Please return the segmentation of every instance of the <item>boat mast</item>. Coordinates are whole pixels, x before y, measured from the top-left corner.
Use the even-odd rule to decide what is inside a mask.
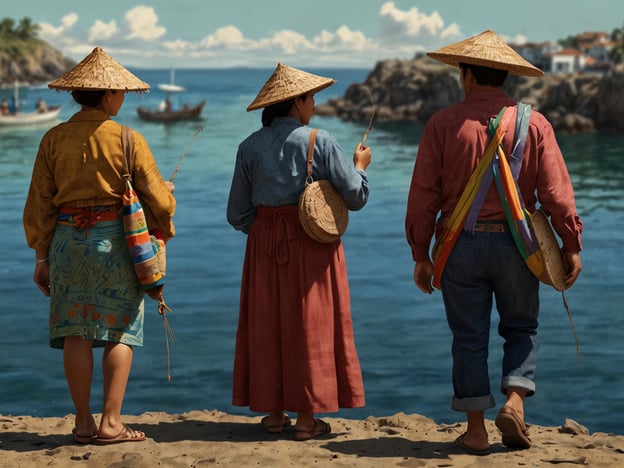
[[[14,91],[13,96],[15,109],[14,110],[16,114],[19,110],[19,83],[17,79],[14,82]]]

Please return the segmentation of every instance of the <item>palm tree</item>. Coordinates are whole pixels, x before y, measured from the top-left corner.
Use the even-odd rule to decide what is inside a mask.
[[[27,17],[23,17],[20,21],[16,31],[19,37],[23,39],[30,39],[36,36],[37,32],[38,32],[39,26],[35,24],[33,24],[31,18]]]
[[[0,37],[2,37],[6,38],[12,36],[14,33],[14,29],[15,21],[11,18],[5,18],[0,21]]]

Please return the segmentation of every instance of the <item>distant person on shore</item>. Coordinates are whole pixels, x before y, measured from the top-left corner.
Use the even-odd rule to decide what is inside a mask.
[[[0,111],[1,115],[10,115],[11,112],[10,111],[9,105],[7,100],[3,98],[0,103]]]
[[[121,411],[133,358],[133,347],[143,345],[144,292],[137,278],[126,242],[120,212],[124,191],[125,157],[121,139],[122,127],[110,118],[117,115],[124,101],[126,91],[147,91],[150,87],[98,48],[97,48],[74,68],[48,86],[53,89],[71,91],[72,97],[82,108],[68,120],[49,130],[42,139],[33,169],[31,183],[23,214],[23,220],[27,244],[36,252],[34,281],[43,294],[50,297],[49,338],[51,347],[63,349],[64,370],[76,413],[73,437],[76,442],[104,444],[143,441],[146,437],[142,431],[131,429],[121,421]],[[145,211],[150,230],[156,231],[166,241],[175,234],[172,218],[176,206],[172,185],[163,180],[149,147],[142,135],[132,129],[133,147],[131,174],[133,186]],[[94,362],[93,347],[102,347],[103,404],[99,426],[95,421],[90,406],[90,399]]]
[[[48,107],[44,100],[41,98],[39,98],[37,102],[36,107],[37,112],[42,113],[44,113],[48,111]]]
[[[351,315],[349,287],[343,247],[340,239],[330,243],[317,242],[307,235],[298,219],[298,201],[306,183],[307,155],[313,129],[308,126],[315,107],[314,94],[333,84],[334,80],[279,64],[247,110],[262,109],[262,128],[249,136],[239,145],[227,209],[228,222],[236,229],[248,234],[241,286],[240,306],[234,363],[233,406],[249,406],[251,411],[270,413],[261,420],[265,431],[278,433],[291,423],[285,411],[298,413],[293,435],[295,440],[306,440],[330,433],[332,427],[326,422],[313,416],[317,413],[337,412],[341,408],[363,407],[365,403],[361,371],[355,345]],[[369,189],[366,170],[371,160],[371,149],[358,143],[350,163],[334,138],[327,131],[319,130],[313,142],[313,179],[329,179],[350,210],[359,210],[367,203]]]
[[[488,352],[491,310],[494,298],[500,319],[498,331],[504,340],[501,391],[507,398],[494,421],[502,434],[502,443],[511,448],[529,449],[531,442],[525,422],[524,399],[534,394],[538,343],[539,281],[527,266],[514,241],[495,182],[485,175],[481,186],[469,186],[469,179],[485,154],[497,124],[502,131],[502,147],[506,156],[512,154],[519,104],[504,94],[502,87],[508,74],[537,76],[543,73],[521,57],[493,31],[486,32],[428,54],[433,58],[459,68],[464,100],[433,115],[428,121],[421,138],[410,187],[405,223],[406,234],[415,263],[414,280],[421,292],[431,294],[436,286],[441,289],[449,326],[453,335],[453,410],[467,413],[467,430],[455,443],[471,454],[484,455],[491,451],[484,421],[485,410],[495,406],[488,373]],[[562,239],[567,272],[564,279],[566,288],[572,286],[581,272],[581,236],[583,225],[576,210],[572,184],[551,125],[539,112],[531,110],[524,149],[513,154],[522,165],[510,161],[518,170],[517,182],[527,210],[534,213],[537,201],[551,217],[553,227]],[[467,185],[478,193],[472,205],[458,203]],[[431,260],[429,249],[434,231],[437,240],[450,239],[449,243],[435,244]],[[506,109],[500,123],[495,119],[501,109]],[[458,234],[457,239],[444,235],[454,229]]]

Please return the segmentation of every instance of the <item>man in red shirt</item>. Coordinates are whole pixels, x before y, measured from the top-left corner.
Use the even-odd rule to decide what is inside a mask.
[[[524,398],[535,393],[534,379],[538,345],[537,335],[539,304],[539,281],[529,269],[514,242],[499,195],[493,182],[485,194],[470,226],[464,226],[449,255],[440,278],[433,278],[434,265],[429,254],[432,236],[441,234],[491,139],[488,129],[490,122],[504,106],[508,115],[516,116],[517,103],[502,92],[502,86],[508,74],[537,76],[543,73],[521,57],[494,32],[490,30],[466,40],[446,47],[427,55],[458,68],[465,100],[433,115],[428,121],[421,138],[410,188],[405,224],[407,238],[415,262],[414,281],[420,290],[431,295],[433,291],[432,279],[441,288],[448,322],[453,335],[453,409],[467,414],[467,431],[456,440],[457,444],[470,453],[481,455],[489,453],[490,447],[484,421],[485,410],[496,406],[490,388],[487,359],[491,311],[494,297],[500,318],[499,333],[505,340],[501,388],[507,399],[495,420],[505,445],[514,448],[529,448],[531,443],[524,419]],[[532,110],[517,182],[522,199],[528,212],[535,212],[537,201],[551,217],[552,225],[563,242],[566,289],[574,283],[581,271],[580,261],[582,222],[577,214],[571,181],[551,125],[541,113]],[[511,155],[514,146],[515,118],[504,118],[500,124],[504,133],[501,144],[505,155]]]

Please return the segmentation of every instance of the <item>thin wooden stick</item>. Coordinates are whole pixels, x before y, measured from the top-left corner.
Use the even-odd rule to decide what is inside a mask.
[[[196,130],[196,131],[191,139],[188,143],[184,151],[180,157],[177,165],[174,171],[169,180],[169,182],[173,182],[173,180],[177,174],[180,168],[182,161],[188,150],[193,141],[195,140],[199,133],[203,130],[203,125]]]
[[[372,130],[372,126],[375,113],[375,105],[374,100],[370,91],[368,87],[363,88],[365,89],[368,95],[371,102],[372,108],[368,126],[365,132],[361,142],[364,147],[364,145],[366,140],[369,132],[370,131]]]

